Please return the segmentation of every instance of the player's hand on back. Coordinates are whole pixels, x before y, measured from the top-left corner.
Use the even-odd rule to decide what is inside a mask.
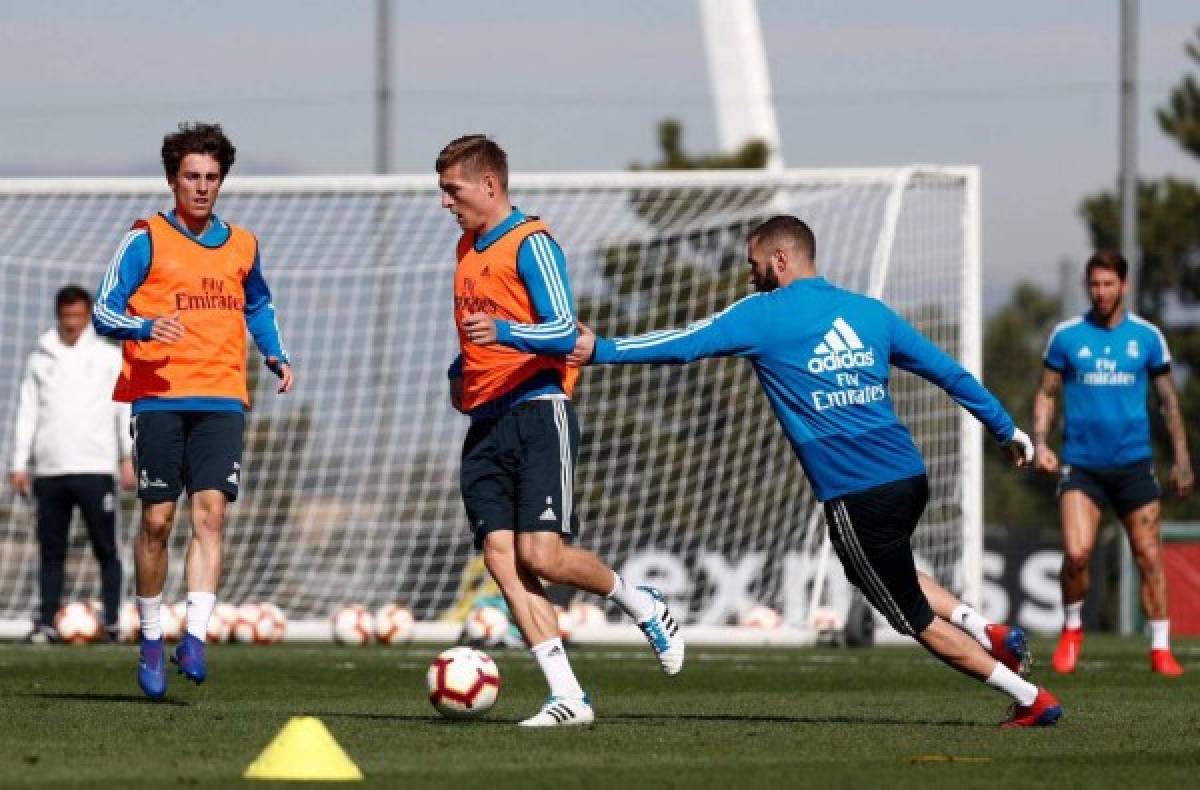
[[[1014,434],[1002,445],[1011,460],[1018,469],[1033,463],[1035,454],[1033,443],[1025,432],[1018,428],[1014,428]]]
[[[478,312],[468,316],[463,322],[463,328],[469,340],[477,345],[489,345],[496,342],[497,336],[495,321],[485,313]]]
[[[569,367],[583,367],[590,363],[594,353],[596,335],[591,329],[581,322],[577,322],[578,333],[575,347],[568,355],[566,360]]]
[[[1177,463],[1172,465],[1170,476],[1171,485],[1177,497],[1182,500],[1188,497],[1191,493],[1194,486],[1194,477],[1190,462]]]
[[[151,339],[162,343],[175,343],[183,337],[185,331],[180,316],[180,312],[176,310],[174,314],[157,318],[152,321]]]
[[[1052,475],[1058,473],[1059,463],[1056,454],[1045,442],[1041,442],[1035,448],[1034,470]]]

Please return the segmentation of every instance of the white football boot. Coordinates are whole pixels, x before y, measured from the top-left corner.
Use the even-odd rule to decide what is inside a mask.
[[[685,657],[685,643],[677,623],[669,611],[663,595],[658,589],[647,586],[638,587],[654,599],[654,614],[647,620],[637,623],[654,651],[664,672],[672,676],[677,674],[682,670]]]
[[[585,694],[583,698],[577,698],[550,696],[537,714],[518,723],[519,727],[534,728],[583,725],[593,724],[595,718],[589,697]]]

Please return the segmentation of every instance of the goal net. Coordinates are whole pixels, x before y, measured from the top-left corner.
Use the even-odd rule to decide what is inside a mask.
[[[445,369],[457,350],[450,301],[457,227],[443,209],[432,177],[230,178],[217,213],[256,232],[299,386],[282,398],[252,351],[253,408],[248,417],[242,496],[228,516],[222,600],[275,602],[294,620],[323,619],[338,604],[404,602],[423,622],[446,618],[482,583],[484,574],[472,551],[458,490],[458,456],[467,424],[448,404]],[[773,213],[794,213],[810,223],[818,237],[818,268],[836,284],[880,296],[948,352],[979,372],[978,177],[975,168],[921,167],[895,169],[520,175],[512,178],[514,203],[546,220],[567,254],[579,315],[602,335],[627,334],[685,324],[721,309],[747,293],[746,232]],[[633,580],[654,582],[668,594],[677,613],[696,626],[731,624],[756,604],[773,608],[790,624],[806,628],[817,604],[845,597],[837,561],[829,557],[821,511],[744,360],[712,360],[684,367],[603,367],[584,371],[575,396],[584,432],[575,482],[582,543]],[[10,459],[18,382],[36,336],[53,325],[52,293],[70,281],[93,290],[130,221],[170,207],[169,194],[159,179],[0,181],[0,450]],[[977,603],[981,585],[980,434],[972,419],[932,386],[897,370],[891,394],[928,462],[932,494],[914,543],[920,564],[947,586]],[[30,503],[0,497],[0,619],[26,619],[37,605],[37,549]],[[80,527],[73,528],[64,601],[99,598],[99,578]],[[182,551],[190,531],[181,506],[165,599],[183,598]],[[134,502],[125,500],[120,531],[130,589]]]

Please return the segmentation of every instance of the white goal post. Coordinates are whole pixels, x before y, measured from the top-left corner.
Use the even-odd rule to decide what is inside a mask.
[[[443,209],[432,176],[229,177],[217,213],[255,232],[298,380],[296,392],[279,398],[255,351],[251,352],[253,408],[248,417],[242,498],[230,510],[221,598],[235,603],[270,600],[288,612],[297,634],[321,634],[331,610],[345,603],[405,603],[423,623],[447,622],[484,578],[473,554],[458,492],[458,456],[466,422],[448,404],[444,371],[456,351],[450,299],[457,227]],[[765,171],[515,174],[510,183],[515,205],[544,219],[565,250],[580,317],[602,334],[625,334],[684,324],[717,311],[749,291],[744,243],[747,230],[775,213],[796,213],[816,230],[818,270],[835,283],[881,297],[978,376],[981,352],[979,174],[975,167],[919,166],[900,168]],[[713,360],[684,367],[603,367],[583,371],[575,396],[584,433],[576,479],[582,542],[633,580],[657,583],[695,634],[744,641],[805,641],[817,606],[839,605],[839,564],[828,556],[819,508],[745,361]],[[130,222],[171,205],[162,179],[0,180],[0,451],[11,457],[17,389],[25,360],[38,334],[53,326],[53,293],[69,281],[93,290]],[[976,422],[933,386],[897,370],[891,395],[927,459],[931,501],[913,542],[922,568],[977,605],[982,585],[982,439]],[[0,507],[0,632],[24,631],[37,602],[37,548],[30,504],[5,493]],[[74,528],[63,601],[99,598],[99,577],[81,528]],[[776,609],[791,627],[772,637],[728,628],[754,604]],[[189,530],[181,507],[165,599],[183,598],[182,552]],[[130,591],[133,502],[125,501],[120,537]]]

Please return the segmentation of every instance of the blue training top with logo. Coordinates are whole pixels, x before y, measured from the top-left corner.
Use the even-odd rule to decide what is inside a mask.
[[[684,363],[705,357],[737,356],[749,359],[773,409],[820,501],[824,501],[923,473],[926,467],[908,430],[896,417],[888,386],[891,363],[937,384],[985,425],[999,442],[1013,437],[1015,424],[999,402],[965,369],[882,302],[832,285],[821,277],[801,279],[774,291],[745,297],[722,312],[680,330],[664,330],[626,338],[596,338],[594,364],[647,363]]]
[[[1064,426],[1063,463],[1092,468],[1111,468],[1151,459],[1149,420],[1146,407],[1148,374],[1155,377],[1170,370],[1170,354],[1163,334],[1151,323],[1133,314],[1127,314],[1120,324],[1110,329],[1096,324],[1086,315],[1060,323],[1051,334],[1044,355],[1044,365],[1063,376]]]

